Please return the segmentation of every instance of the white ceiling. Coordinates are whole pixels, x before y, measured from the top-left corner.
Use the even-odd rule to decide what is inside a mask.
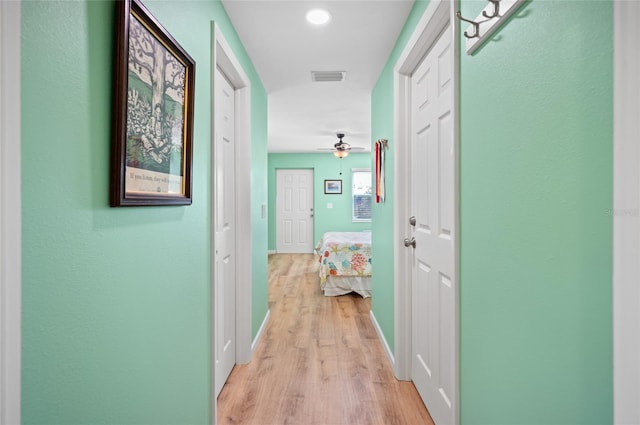
[[[330,148],[337,140],[335,134],[342,131],[346,134],[344,141],[369,151],[372,141],[370,115],[370,95],[413,4],[413,0],[291,0],[285,1],[263,0],[221,0],[268,93],[268,152],[318,152],[317,147]],[[327,10],[333,15],[331,21],[323,26],[313,26],[304,19],[307,11],[318,6]],[[347,71],[344,82],[311,82],[311,71]]]

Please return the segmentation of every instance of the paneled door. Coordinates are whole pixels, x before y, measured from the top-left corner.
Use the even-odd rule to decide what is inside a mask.
[[[277,183],[276,194],[276,249],[278,253],[312,253],[314,248],[313,233],[314,216],[313,205],[314,196],[313,185],[314,177],[312,169],[278,169],[276,179]]]
[[[454,379],[456,362],[455,343],[455,287],[457,280],[455,273],[455,213],[454,209],[455,183],[454,133],[453,122],[453,79],[451,63],[452,48],[448,26],[413,74],[411,80],[412,115],[411,136],[411,161],[412,213],[416,219],[413,228],[413,239],[405,240],[405,245],[414,245],[412,280],[412,379],[436,424],[452,424],[455,419],[456,400]]]
[[[236,214],[235,207],[235,90],[219,69],[216,68],[215,81],[214,118],[215,134],[213,158],[214,164],[214,205],[213,209],[214,233],[214,279],[216,310],[216,350],[215,397],[219,394],[236,362],[236,286],[235,265],[236,257],[235,218]]]

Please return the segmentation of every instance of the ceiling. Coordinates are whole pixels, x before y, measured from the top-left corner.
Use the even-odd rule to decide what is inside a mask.
[[[221,0],[253,63],[268,94],[268,152],[319,152],[317,148],[331,148],[337,140],[336,133],[345,132],[344,141],[355,147],[361,147],[369,152],[372,143],[370,95],[385,64],[413,4],[413,0],[330,0],[326,1],[300,0],[277,1],[271,0]],[[347,71],[343,82],[312,82],[311,71]],[[320,7],[331,13],[331,20],[324,25],[314,26],[304,19],[308,10]]]

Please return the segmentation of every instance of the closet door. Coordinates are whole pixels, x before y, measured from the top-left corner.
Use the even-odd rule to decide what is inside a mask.
[[[219,69],[216,69],[215,82],[215,109],[214,174],[215,195],[214,204],[214,262],[216,313],[216,351],[215,396],[219,394],[236,362],[236,226],[235,219],[236,215],[235,156],[235,90]]]
[[[455,394],[455,301],[455,287],[457,280],[455,273],[455,173],[453,113],[453,85],[451,63],[452,48],[449,26],[412,75],[412,132],[411,137],[412,151],[412,214],[416,219],[413,231],[412,310],[412,379],[436,424],[449,424],[454,422],[456,405]]]

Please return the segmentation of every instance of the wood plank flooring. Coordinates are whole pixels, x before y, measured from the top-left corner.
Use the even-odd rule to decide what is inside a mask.
[[[433,424],[431,419],[413,384],[396,380],[370,319],[370,300],[351,294],[338,297],[324,297],[319,287],[316,258],[313,254],[277,254],[269,256],[269,307],[272,315],[250,364],[235,366],[218,399],[218,423],[262,425],[298,424],[305,425]]]

